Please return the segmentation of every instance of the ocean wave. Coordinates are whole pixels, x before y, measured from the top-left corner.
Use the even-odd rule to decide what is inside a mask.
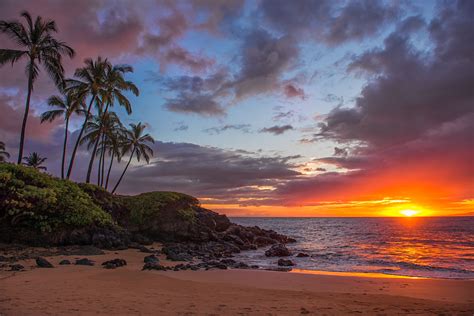
[[[443,267],[427,265],[423,265],[410,262],[398,261],[395,262],[377,259],[372,260],[368,260],[367,263],[373,265],[387,266],[396,267],[404,269],[417,270],[431,271],[444,272],[458,273],[463,274],[474,274],[474,271],[460,268]]]

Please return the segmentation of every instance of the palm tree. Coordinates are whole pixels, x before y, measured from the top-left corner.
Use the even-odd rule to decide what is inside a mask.
[[[75,54],[74,50],[65,43],[54,38],[52,34],[57,32],[55,21],[47,19],[43,20],[39,15],[34,21],[29,13],[25,11],[20,14],[26,20],[26,26],[17,20],[8,22],[6,21],[0,21],[0,32],[4,33],[23,49],[0,49],[0,66],[9,62],[14,63],[24,58],[27,58],[26,71],[28,78],[28,82],[26,102],[22,125],[19,148],[18,159],[17,161],[19,165],[22,160],[26,128],[30,105],[30,99],[34,83],[38,76],[40,70],[39,66],[42,65],[50,76],[59,87],[63,84],[64,74],[64,70],[62,64],[62,55],[68,55],[71,59]]]
[[[104,81],[104,88],[99,93],[98,98],[102,106],[105,104],[104,115],[107,114],[109,107],[114,105],[115,102],[124,107],[128,114],[131,114],[132,110],[131,104],[127,97],[122,93],[128,91],[132,92],[135,96],[139,96],[139,91],[133,82],[125,80],[124,73],[133,72],[133,68],[128,65],[115,65],[106,69]],[[91,173],[99,141],[105,142],[104,141],[103,137],[98,137],[96,141],[89,165],[86,178],[86,183],[90,182]]]
[[[6,146],[4,142],[0,141],[0,162],[5,162],[6,160],[6,159],[10,158],[10,154],[6,151]]]
[[[154,140],[151,135],[147,134],[143,134],[144,130],[147,127],[141,123],[135,124],[130,124],[131,129],[126,131],[126,137],[123,149],[123,153],[131,152],[128,162],[117,183],[113,189],[112,194],[115,192],[128,168],[130,164],[133,157],[135,156],[139,162],[142,156],[148,164],[151,156],[153,156],[153,152],[152,148],[147,145],[147,143],[154,143]]]
[[[109,183],[110,175],[115,157],[120,163],[122,155],[121,149],[126,139],[125,137],[126,129],[122,128],[114,131],[110,136],[108,144],[108,153],[110,156],[110,160],[104,189],[105,188],[107,191]]]
[[[107,68],[112,67],[107,59],[103,59],[99,56],[96,61],[89,58],[85,60],[85,66],[80,68],[76,69],[74,76],[79,79],[70,79],[66,80],[66,89],[79,97],[84,98],[90,95],[90,99],[89,103],[83,124],[72,152],[70,161],[66,177],[69,179],[71,175],[75,159],[76,153],[91,114],[92,105],[94,104],[98,95],[104,93],[101,91],[105,88],[104,80]]]
[[[63,147],[61,167],[61,178],[64,179],[65,163],[66,152],[68,136],[68,132],[69,122],[72,114],[77,114],[79,115],[84,113],[84,100],[79,98],[70,92],[69,92],[62,96],[55,95],[50,97],[47,102],[49,106],[57,108],[56,109],[45,112],[41,115],[41,121],[42,123],[46,121],[51,122],[60,116],[63,116],[65,120],[65,129]]]
[[[99,145],[104,146],[107,139],[114,131],[119,130],[123,128],[122,124],[119,119],[115,112],[103,113],[99,106],[99,113],[93,116],[87,124],[86,133],[81,140],[81,144],[87,143],[88,150],[89,149],[93,148],[91,158],[90,158],[88,174],[90,174],[95,157],[100,153],[98,183],[100,180],[100,169],[103,156],[103,150],[98,151]]]
[[[44,166],[41,165],[48,159],[40,156],[37,152],[34,152],[29,155],[30,156],[24,157],[23,156],[23,160],[26,162],[24,164],[28,166],[32,167],[35,169],[42,170],[46,170],[48,169]]]

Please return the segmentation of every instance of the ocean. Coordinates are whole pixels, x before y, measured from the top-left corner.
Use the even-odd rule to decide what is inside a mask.
[[[304,258],[292,257],[297,269],[339,272],[367,272],[422,277],[474,279],[474,217],[434,217],[386,218],[240,218],[230,219],[236,223],[247,226],[257,226],[267,229],[271,229],[296,239],[297,243],[287,245],[294,253],[303,252],[311,256]],[[267,268],[276,267],[278,258],[269,258],[264,255],[264,248],[254,251],[246,251],[237,255],[238,259]]]

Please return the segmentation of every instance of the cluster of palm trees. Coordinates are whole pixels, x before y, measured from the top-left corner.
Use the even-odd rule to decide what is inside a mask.
[[[22,59],[26,59],[27,64],[28,86],[25,109],[21,132],[18,159],[19,165],[24,159],[28,165],[33,155],[33,162],[43,159],[36,152],[27,157],[23,157],[25,134],[33,87],[42,66],[54,81],[60,93],[49,98],[47,104],[53,108],[41,115],[41,122],[50,122],[59,118],[64,119],[64,137],[61,164],[61,178],[69,179],[72,174],[79,145],[86,145],[91,152],[85,182],[90,183],[95,161],[97,164],[97,184],[108,190],[110,177],[114,161],[120,162],[123,157],[128,155],[129,159],[120,177],[111,192],[115,192],[134,157],[139,161],[143,158],[148,164],[153,152],[148,143],[154,143],[153,138],[144,132],[146,126],[141,123],[131,124],[129,129],[125,128],[116,113],[110,110],[116,105],[122,106],[129,115],[132,111],[132,106],[126,95],[127,92],[139,96],[139,91],[134,83],[125,79],[126,74],[134,71],[130,65],[113,65],[108,59],[99,57],[94,60],[89,58],[85,60],[85,65],[76,70],[72,79],[65,79],[62,63],[63,54],[71,58],[75,55],[74,50],[65,43],[55,39],[52,34],[57,32],[55,22],[37,17],[34,22],[29,12],[24,12],[20,15],[26,20],[26,26],[19,21],[0,21],[0,32],[10,37],[21,49],[0,49],[0,66],[9,63],[13,64]],[[68,159],[67,154],[69,126],[73,116],[83,116],[83,123]],[[5,144],[0,141],[0,161],[10,157],[5,150]]]

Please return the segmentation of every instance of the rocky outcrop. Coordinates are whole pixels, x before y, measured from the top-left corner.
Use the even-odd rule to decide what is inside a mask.
[[[106,269],[115,269],[119,267],[126,266],[127,264],[126,260],[117,258],[115,259],[106,261],[102,263],[102,266]]]

